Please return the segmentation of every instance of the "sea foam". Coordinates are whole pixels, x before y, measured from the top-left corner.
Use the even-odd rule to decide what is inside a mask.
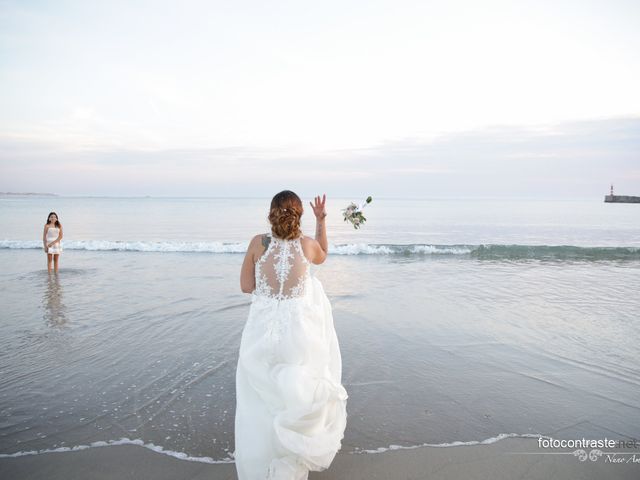
[[[463,256],[480,259],[544,259],[567,260],[640,260],[640,247],[614,247],[558,245],[471,244],[440,245],[434,244],[383,244],[357,243],[333,244],[329,244],[329,253],[335,255],[377,255],[428,256],[432,255],[445,256]],[[167,241],[121,241],[99,240],[79,240],[63,242],[63,250],[142,252],[171,252],[229,254],[245,253],[249,243],[206,241],[199,242]],[[0,249],[42,249],[42,243],[37,241],[0,239]]]
[[[63,447],[25,451],[21,451],[9,454],[0,454],[0,458],[12,458],[49,453],[61,453],[84,450],[91,448],[103,447],[121,445],[138,445],[149,449],[158,453],[174,457],[181,460],[211,464],[230,463],[234,463],[234,452],[231,452],[229,457],[219,460],[215,460],[210,457],[200,457],[192,456],[186,453],[168,450],[161,446],[150,443],[146,443],[140,439],[131,439],[124,437],[118,440],[97,441],[93,442],[88,445],[80,445],[69,447]],[[426,447],[440,447],[438,448],[465,446],[485,444],[492,444],[504,439],[517,437],[522,438],[551,438],[544,435],[538,434],[501,433],[499,435],[482,440],[472,441],[459,441],[435,444],[431,443],[426,443],[410,446],[390,445],[387,447],[380,447],[376,449],[358,449],[348,454],[362,454],[381,453],[387,451],[403,449],[412,449]]]

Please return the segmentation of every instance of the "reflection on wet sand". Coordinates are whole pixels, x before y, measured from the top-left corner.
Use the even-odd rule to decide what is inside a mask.
[[[52,273],[48,275],[48,280],[47,287],[44,291],[43,299],[44,311],[43,317],[49,326],[53,327],[65,325],[67,323],[66,314],[66,308],[63,302],[63,288],[60,282],[59,274]]]

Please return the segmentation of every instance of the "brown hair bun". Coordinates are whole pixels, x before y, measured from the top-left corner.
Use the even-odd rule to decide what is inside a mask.
[[[272,200],[268,217],[273,235],[283,239],[293,239],[298,238],[301,234],[301,217],[303,213],[303,208],[301,199],[293,192],[289,190],[284,190],[275,195]]]

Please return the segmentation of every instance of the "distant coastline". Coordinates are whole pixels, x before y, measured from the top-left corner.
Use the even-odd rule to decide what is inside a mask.
[[[52,197],[56,197],[59,195],[52,193],[40,193],[26,192],[22,193],[12,192],[0,192],[0,196],[43,196]]]

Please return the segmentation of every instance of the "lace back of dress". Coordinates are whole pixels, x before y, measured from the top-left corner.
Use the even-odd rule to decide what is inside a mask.
[[[300,239],[286,240],[270,236],[270,243],[267,249],[256,265],[256,293],[279,299],[297,297],[304,294],[304,282],[308,273],[309,264],[303,252]]]

